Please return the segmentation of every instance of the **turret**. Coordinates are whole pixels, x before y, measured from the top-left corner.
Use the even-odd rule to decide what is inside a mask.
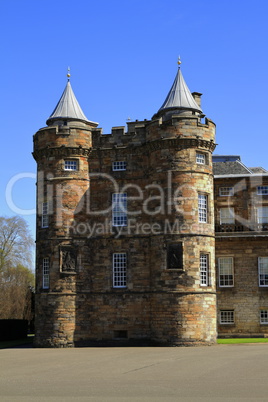
[[[173,84],[163,104],[153,117],[148,129],[147,137],[149,141],[150,153],[150,169],[152,182],[157,183],[165,189],[167,209],[165,213],[151,218],[158,222],[164,228],[162,236],[152,238],[150,254],[151,258],[153,289],[161,293],[154,295],[154,318],[152,322],[155,338],[178,344],[200,344],[214,343],[216,339],[216,301],[214,251],[214,220],[212,154],[214,147],[215,125],[209,118],[202,122],[204,115],[200,105],[200,93],[192,95],[185,82],[181,73],[179,60],[179,67]],[[166,269],[161,269],[158,262],[166,258]]]
[[[87,207],[87,195],[90,188],[88,158],[92,146],[91,132],[98,124],[88,120],[84,114],[75,96],[70,83],[70,77],[68,73],[68,81],[61,98],[47,121],[47,127],[40,129],[34,136],[34,150],[33,155],[37,163],[37,194],[36,267],[36,344],[44,346],[72,346],[75,326],[75,309],[76,277],[79,270],[79,260],[80,250],[83,245],[83,240],[78,241],[70,236],[70,228],[77,216],[81,216]],[[62,295],[56,298],[57,291]],[[62,338],[58,335],[60,330]]]

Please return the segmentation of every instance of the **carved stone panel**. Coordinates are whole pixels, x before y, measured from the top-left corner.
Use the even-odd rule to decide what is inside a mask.
[[[77,261],[77,252],[76,248],[67,246],[62,246],[60,249],[60,266],[61,272],[74,272],[76,271]]]
[[[183,251],[182,242],[181,242],[174,244],[170,244],[168,245],[167,254],[167,268],[170,269],[183,269]]]

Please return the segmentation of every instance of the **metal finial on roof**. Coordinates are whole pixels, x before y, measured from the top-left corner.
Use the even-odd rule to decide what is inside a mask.
[[[71,77],[70,71],[70,67],[68,67],[67,72],[67,76],[69,82],[70,80],[70,75]]]
[[[180,68],[181,61],[180,57],[179,55],[177,63]]]

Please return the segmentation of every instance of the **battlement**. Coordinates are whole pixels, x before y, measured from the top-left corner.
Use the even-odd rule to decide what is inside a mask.
[[[127,122],[127,133],[125,126],[118,126],[112,127],[110,134],[103,134],[101,128],[97,128],[92,131],[92,142],[93,148],[110,148],[116,146],[127,146],[132,145],[134,146],[141,145],[146,142],[146,128],[149,122],[151,122],[147,120],[141,121],[136,120],[135,122]]]
[[[200,139],[203,133],[204,139],[210,139],[214,137],[215,123],[211,120],[205,117],[204,122],[195,114],[189,115],[174,113],[170,113],[168,120],[161,117],[150,120],[139,121],[141,120],[132,121],[127,123],[127,132],[125,126],[118,126],[112,127],[110,134],[102,134],[102,128],[94,128],[92,131],[92,144],[93,148],[111,148],[115,146],[138,146],[150,141],[166,138],[174,138],[179,136],[188,137],[196,137],[197,134]]]

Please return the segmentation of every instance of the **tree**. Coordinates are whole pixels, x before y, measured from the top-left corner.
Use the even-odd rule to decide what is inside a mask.
[[[26,319],[30,321],[32,318],[32,297],[34,286],[34,275],[31,270],[32,256],[32,250],[34,243],[27,224],[23,218],[16,216],[10,218],[0,217],[0,318],[5,319]]]
[[[34,274],[27,268],[21,265],[14,267],[8,267],[3,270],[0,276],[0,319],[27,319],[29,322],[32,318],[32,296],[34,285]]]
[[[19,264],[30,267],[32,259],[32,250],[34,243],[29,230],[28,225],[24,219],[17,216],[8,218],[4,217],[0,217],[0,272],[5,268],[12,266],[15,266]]]

